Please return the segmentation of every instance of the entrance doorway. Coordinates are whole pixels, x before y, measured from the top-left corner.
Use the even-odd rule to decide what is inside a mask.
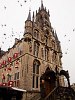
[[[41,76],[40,81],[40,85],[41,93],[44,98],[46,96],[55,88],[56,84],[56,76],[54,71],[52,69],[51,71],[49,67],[48,67],[43,75]]]

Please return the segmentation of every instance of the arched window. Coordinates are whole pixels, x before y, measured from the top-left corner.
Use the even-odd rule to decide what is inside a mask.
[[[49,60],[49,52],[48,48],[45,47],[45,59],[46,61]]]
[[[39,61],[35,59],[33,63],[33,82],[32,87],[34,88],[38,88],[39,78],[39,70],[40,62]]]
[[[39,39],[39,31],[35,29],[34,32],[34,37],[37,39]]]
[[[38,57],[39,49],[39,45],[35,40],[34,45],[34,54],[37,58]]]

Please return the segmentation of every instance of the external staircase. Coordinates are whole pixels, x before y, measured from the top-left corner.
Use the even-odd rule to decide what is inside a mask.
[[[58,86],[60,87],[56,87],[45,97],[41,97],[41,93],[33,97],[31,100],[75,100],[75,91],[70,87],[66,87]]]

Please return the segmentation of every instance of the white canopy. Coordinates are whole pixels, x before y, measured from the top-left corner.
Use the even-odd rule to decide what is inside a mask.
[[[26,92],[26,90],[14,87],[10,87],[14,90],[21,91],[23,92]]]

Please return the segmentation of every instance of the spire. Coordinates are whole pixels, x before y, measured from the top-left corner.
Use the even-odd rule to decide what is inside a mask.
[[[48,14],[50,17],[49,8],[48,10]]]
[[[34,17],[34,10],[33,12],[33,19]]]
[[[41,0],[41,9],[44,9],[43,2],[43,0]]]
[[[32,19],[34,23],[34,11],[33,13],[33,16]]]
[[[31,9],[29,9],[29,12],[27,20],[31,20]]]
[[[58,37],[55,29],[55,37],[58,42]]]

